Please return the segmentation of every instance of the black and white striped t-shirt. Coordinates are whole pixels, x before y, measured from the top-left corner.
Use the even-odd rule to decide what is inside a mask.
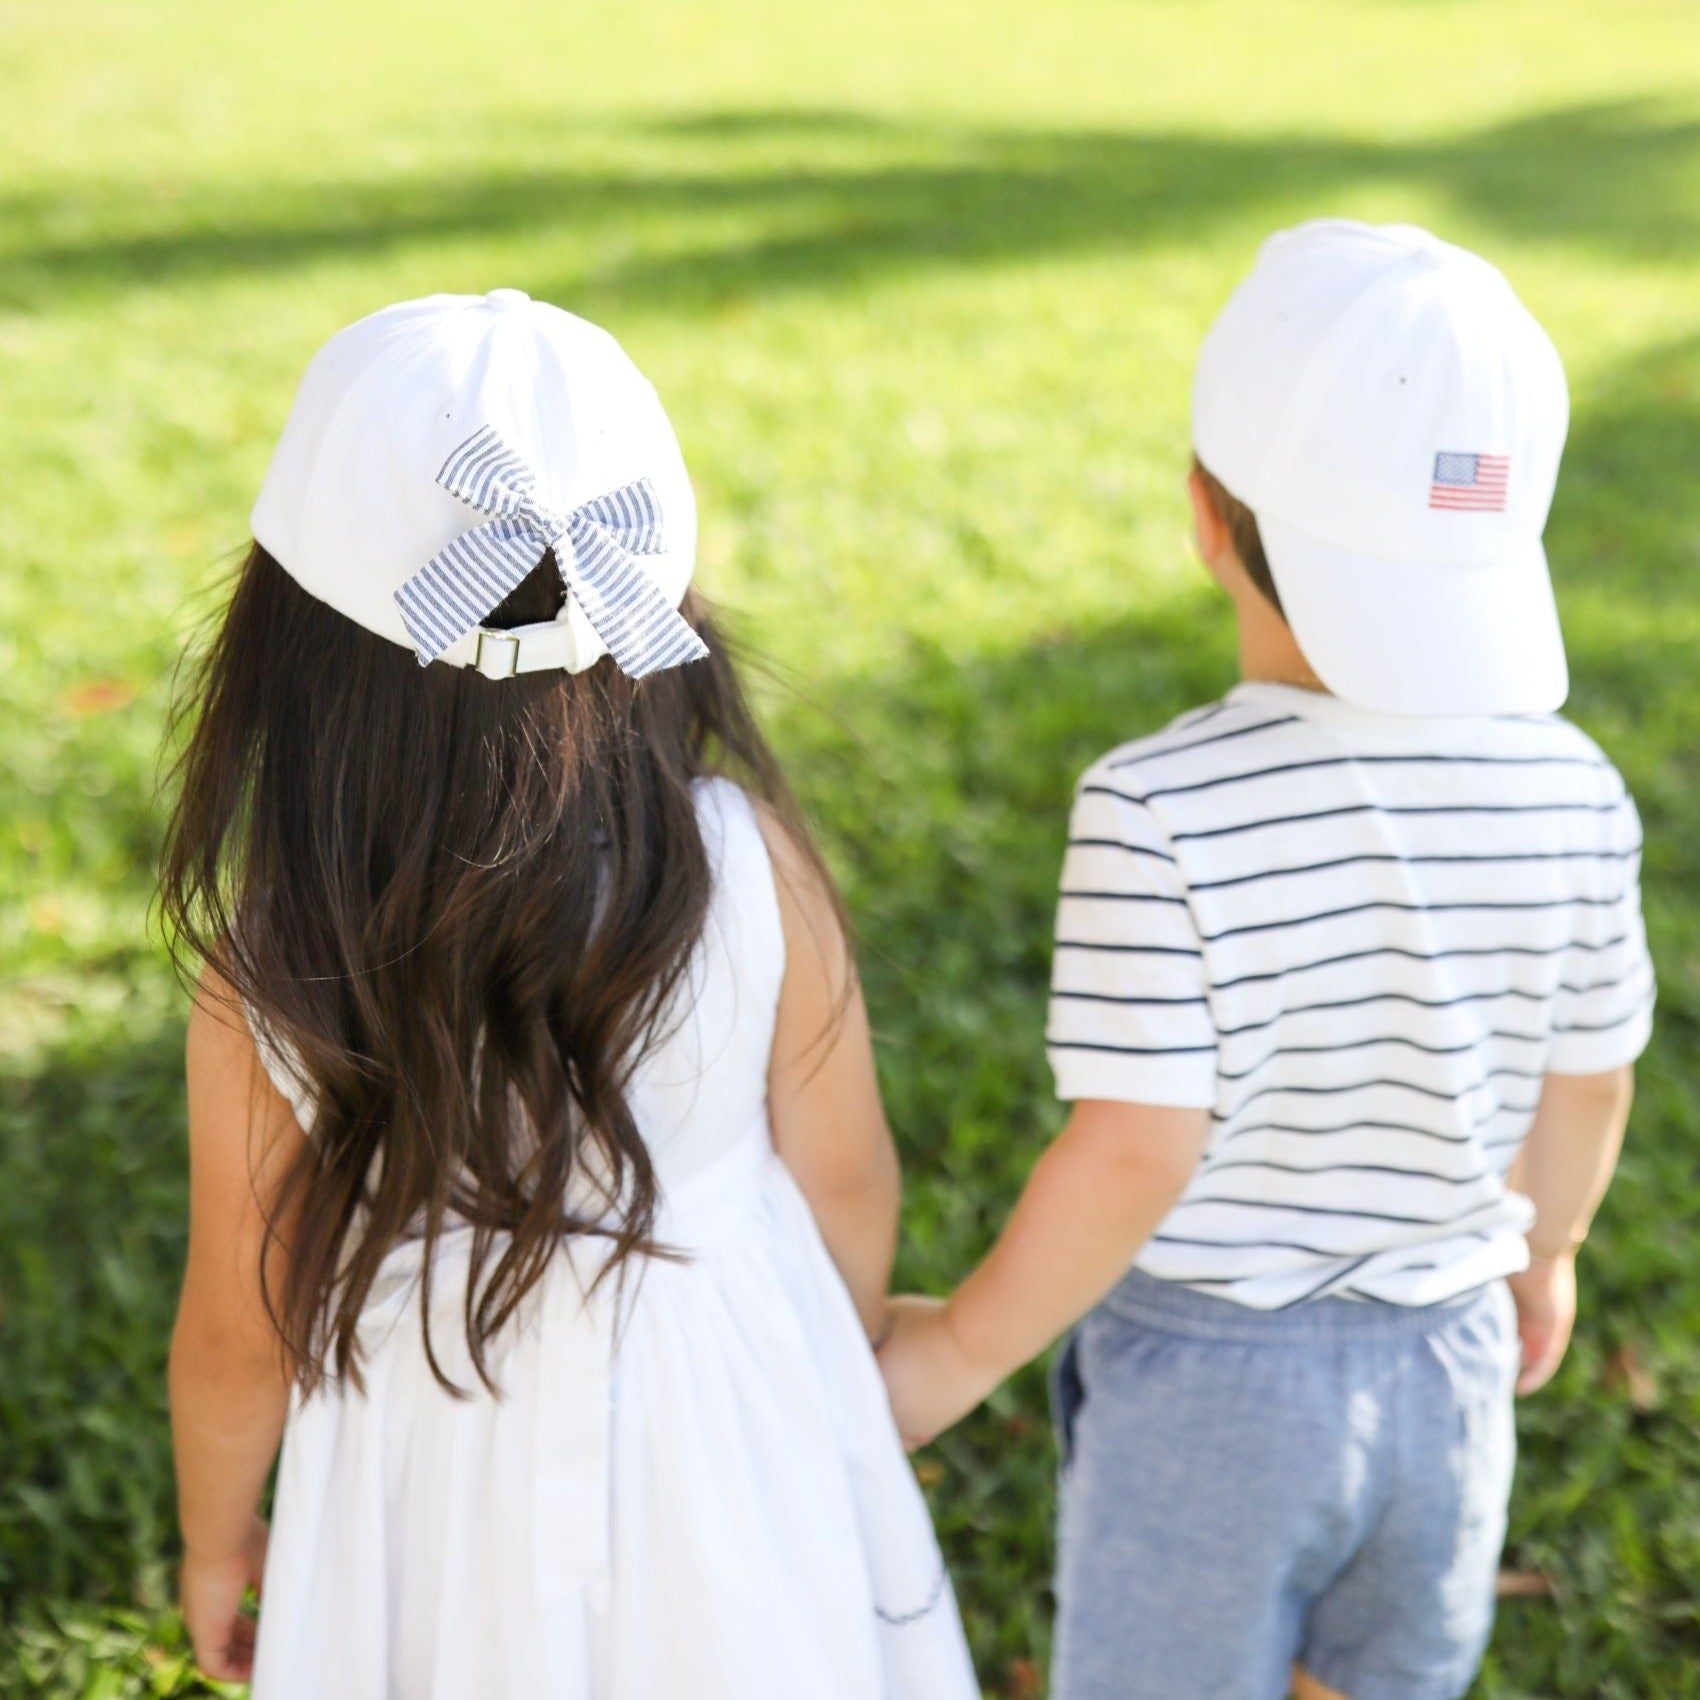
[[[1654,987],[1638,902],[1640,823],[1619,775],[1588,737],[1559,717],[1415,720],[1371,714],[1317,693],[1259,682],[1095,763],[1077,788],[1059,906],[1048,1041],[1060,1096],[1211,1108],[1214,1124],[1208,1152],[1187,1191],[1137,1260],[1143,1271],[1268,1309],[1329,1292],[1410,1305],[1439,1302],[1523,1266],[1531,1206],[1504,1184],[1548,1073],[1599,1073],[1636,1058],[1649,1036]]]

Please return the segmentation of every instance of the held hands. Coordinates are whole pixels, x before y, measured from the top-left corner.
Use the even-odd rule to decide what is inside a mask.
[[[975,1363],[951,1329],[947,1301],[916,1294],[892,1298],[878,1359],[904,1447],[912,1451],[930,1441],[977,1406],[1000,1382],[1003,1376]]]
[[[210,1558],[186,1552],[179,1582],[181,1608],[198,1666],[206,1677],[221,1681],[246,1681],[251,1679],[256,1635],[255,1621],[241,1610],[248,1587],[260,1588],[269,1528],[259,1516],[254,1517],[245,1549],[224,1557]]]
[[[1515,1389],[1519,1395],[1532,1393],[1547,1383],[1558,1369],[1569,1343],[1578,1305],[1574,1253],[1553,1257],[1533,1256],[1527,1270],[1508,1279],[1516,1305],[1523,1360]]]

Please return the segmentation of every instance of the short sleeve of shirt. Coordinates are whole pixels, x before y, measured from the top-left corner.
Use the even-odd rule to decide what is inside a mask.
[[[1652,1030],[1656,980],[1646,941],[1640,898],[1641,827],[1635,805],[1625,791],[1610,821],[1609,850],[1598,862],[1591,891],[1578,907],[1579,918],[1554,1006],[1552,1036],[1547,1065],[1550,1072],[1569,1074],[1601,1073],[1634,1061],[1646,1046]]]
[[[1137,798],[1119,793],[1110,776],[1093,769],[1083,779],[1075,797],[1058,907],[1047,1043],[1059,1099],[1095,1098],[1178,1107],[1210,1107],[1216,1099],[1216,1038],[1209,1006],[1202,948],[1172,848],[1154,814]]]

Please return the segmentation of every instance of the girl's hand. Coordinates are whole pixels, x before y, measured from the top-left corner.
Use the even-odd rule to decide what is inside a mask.
[[[1515,1387],[1518,1394],[1532,1393],[1547,1383],[1559,1367],[1569,1343],[1577,1309],[1577,1293],[1574,1254],[1555,1257],[1532,1257],[1529,1269],[1508,1279],[1516,1305],[1523,1364]]]
[[[256,1625],[241,1609],[248,1587],[259,1588],[263,1573],[268,1532],[264,1519],[254,1517],[245,1550],[212,1559],[187,1551],[180,1575],[180,1604],[198,1666],[207,1678],[225,1681],[248,1681],[252,1674]]]
[[[951,1330],[946,1301],[917,1295],[897,1297],[889,1302],[886,1336],[877,1353],[900,1434],[907,1449],[912,1450],[927,1443],[978,1405],[1003,1378],[970,1360]]]

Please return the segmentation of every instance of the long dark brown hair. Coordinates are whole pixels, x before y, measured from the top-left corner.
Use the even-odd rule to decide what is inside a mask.
[[[176,725],[191,728],[172,773],[179,790],[163,850],[160,889],[166,931],[183,972],[209,965],[230,984],[250,1024],[291,1059],[317,1104],[311,1132],[271,1201],[261,1276],[265,1302],[305,1389],[333,1374],[358,1380],[357,1321],[381,1261],[400,1236],[424,1230],[426,1283],[420,1297],[433,1373],[449,1385],[430,1337],[429,1255],[446,1225],[473,1229],[464,1323],[473,1364],[488,1385],[487,1346],[543,1272],[563,1233],[596,1233],[609,1239],[604,1275],[656,1250],[657,1177],[627,1096],[632,1070],[653,1041],[703,930],[713,883],[692,787],[710,772],[728,772],[766,804],[811,858],[810,839],[743,694],[723,637],[694,593],[681,611],[708,643],[710,659],[631,682],[608,657],[578,676],[552,671],[492,682],[469,668],[418,665],[411,651],[368,632],[306,592],[256,543],[245,560],[227,614],[179,695]],[[509,627],[553,617],[563,594],[549,555],[486,622]],[[276,1246],[286,1252],[282,1281],[267,1276]]]

